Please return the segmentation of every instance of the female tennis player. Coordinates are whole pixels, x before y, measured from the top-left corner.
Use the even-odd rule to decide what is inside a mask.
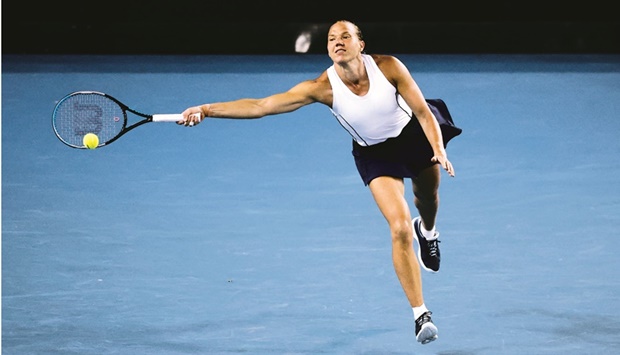
[[[413,311],[417,341],[425,344],[438,338],[438,331],[424,302],[420,264],[427,270],[437,273],[440,262],[439,240],[435,225],[439,201],[438,191],[442,167],[451,177],[455,172],[444,148],[448,140],[461,131],[447,138],[445,143],[439,123],[406,66],[396,57],[388,55],[369,55],[364,53],[365,44],[360,29],[353,22],[341,20],[334,23],[329,29],[327,49],[333,64],[317,78],[301,82],[287,91],[258,99],[247,98],[224,102],[209,103],[188,108],[183,113],[184,120],[177,123],[187,126],[196,126],[205,117],[219,118],[248,119],[286,113],[316,102],[326,105],[353,138],[353,154],[356,165],[364,184],[368,186],[379,208],[390,227],[394,269]],[[404,178],[412,179],[414,200],[419,216],[412,220],[409,207],[405,197]],[[417,241],[419,265],[415,253],[413,240]]]

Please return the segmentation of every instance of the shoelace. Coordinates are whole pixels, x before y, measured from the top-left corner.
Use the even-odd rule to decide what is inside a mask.
[[[432,312],[430,311],[428,311],[423,314],[417,319],[416,320],[418,327],[421,327],[423,324],[428,322],[429,320],[430,322]]]
[[[427,241],[428,248],[429,252],[429,256],[430,255],[434,257],[437,256],[439,248],[437,244],[441,242],[438,239]]]

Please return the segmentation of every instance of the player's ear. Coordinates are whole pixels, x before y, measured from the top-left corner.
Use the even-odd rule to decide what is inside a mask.
[[[364,52],[365,47],[365,43],[362,39],[360,42],[360,51],[363,52]]]

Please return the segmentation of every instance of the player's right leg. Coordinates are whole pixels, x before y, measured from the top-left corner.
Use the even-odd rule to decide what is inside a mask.
[[[409,208],[404,195],[404,184],[403,179],[383,176],[374,179],[370,182],[369,187],[380,210],[386,219],[390,228],[392,243],[392,255],[395,271],[408,300],[413,310],[416,325],[415,328],[416,340],[424,344],[437,339],[437,329],[430,317],[431,312],[425,307],[422,290],[422,283],[419,265],[415,258],[415,252],[413,248],[413,230]]]

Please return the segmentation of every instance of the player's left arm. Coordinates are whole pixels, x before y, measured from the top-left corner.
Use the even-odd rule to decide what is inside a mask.
[[[407,68],[400,60],[392,56],[385,56],[377,63],[384,74],[392,83],[408,105],[419,122],[426,136],[432,147],[434,154],[432,161],[437,162],[452,176],[454,176],[454,169],[447,157],[447,153],[443,144],[443,137],[438,122],[427,104],[424,96],[420,89]]]

